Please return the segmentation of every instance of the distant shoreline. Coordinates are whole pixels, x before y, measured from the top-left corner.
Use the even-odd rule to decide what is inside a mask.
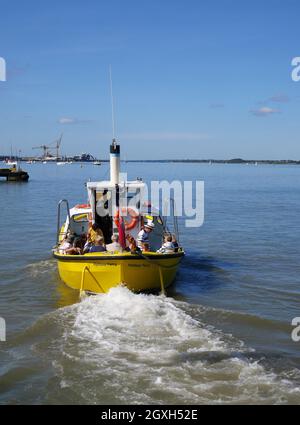
[[[145,160],[141,159],[135,160],[122,160],[122,162],[133,163],[189,163],[193,164],[197,163],[202,164],[229,164],[262,165],[300,165],[300,160],[245,160],[240,158],[228,159],[230,160],[222,159],[218,160],[214,159],[160,159],[149,159]],[[80,161],[73,158],[75,157],[65,157],[63,161],[84,162],[88,162],[92,163],[96,161],[102,162],[104,163],[109,162],[109,159],[95,159],[88,161]],[[33,161],[42,162],[44,159],[29,157],[19,157],[21,158],[12,157],[12,160],[29,161]],[[6,161],[4,160],[11,157],[9,156],[4,156],[0,156],[0,161]]]
[[[251,165],[267,164],[288,165],[286,164],[293,165],[300,165],[300,160],[244,160],[240,159],[220,160],[215,160],[193,159],[170,159],[166,160],[129,160],[125,162],[132,162],[155,163],[192,163],[215,164],[253,164]]]

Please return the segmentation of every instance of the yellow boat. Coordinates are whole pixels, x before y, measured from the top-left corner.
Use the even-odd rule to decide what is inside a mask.
[[[175,279],[177,268],[184,253],[164,254],[150,253],[142,257],[129,253],[125,253],[110,255],[106,255],[102,253],[93,254],[86,254],[82,256],[62,255],[57,253],[53,253],[58,262],[59,273],[62,280],[71,288],[92,293],[107,292],[113,287],[122,284],[127,286],[130,290],[137,291],[160,290],[164,291]]]
[[[110,171],[111,177],[109,181],[93,182],[87,182],[89,204],[77,205],[70,209],[67,200],[61,200],[58,205],[57,244],[52,253],[58,262],[58,268],[61,279],[67,286],[81,292],[96,293],[107,293],[111,288],[121,284],[136,292],[161,290],[162,292],[174,282],[179,264],[185,253],[180,245],[174,252],[157,252],[161,246],[165,234],[170,232],[166,225],[166,220],[162,218],[158,211],[150,206],[143,198],[145,183],[140,179],[133,181],[122,180],[120,173],[120,147],[114,139],[110,149]],[[136,239],[145,222],[151,221],[154,229],[150,236],[151,252],[122,250],[122,252],[97,252],[75,255],[65,254],[60,249],[61,244],[70,233],[79,237],[87,233],[92,223],[96,223],[102,231],[106,243],[110,241],[113,234],[120,232],[120,228],[116,219],[116,211],[122,214],[124,232],[123,236],[129,233]],[[60,223],[61,207],[65,203],[67,210],[67,217],[62,227]],[[176,218],[174,215],[172,231],[178,242],[178,228]]]

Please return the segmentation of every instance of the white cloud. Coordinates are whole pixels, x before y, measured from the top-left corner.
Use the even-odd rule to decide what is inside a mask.
[[[76,118],[68,117],[62,117],[60,118],[59,118],[58,122],[63,125],[77,124],[86,123],[92,122],[92,120],[81,120]]]
[[[280,112],[279,110],[265,106],[258,109],[252,110],[249,112],[256,116],[263,117],[269,116]]]
[[[72,124],[76,121],[75,120],[74,118],[63,117],[58,120],[60,124]]]

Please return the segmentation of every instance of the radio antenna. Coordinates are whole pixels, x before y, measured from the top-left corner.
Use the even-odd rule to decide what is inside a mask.
[[[114,105],[113,90],[112,79],[112,75],[111,64],[109,67],[110,82],[110,86],[111,102],[112,121],[112,129],[113,141],[114,145],[116,143],[115,136],[115,122]]]

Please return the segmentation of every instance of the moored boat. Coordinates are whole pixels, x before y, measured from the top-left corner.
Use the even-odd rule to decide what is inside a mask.
[[[145,183],[140,179],[133,181],[123,180],[120,171],[120,146],[114,139],[110,149],[110,181],[90,182],[86,183],[89,203],[76,205],[70,209],[67,200],[61,200],[58,206],[57,243],[52,253],[58,262],[58,268],[61,279],[68,286],[81,292],[100,293],[108,292],[112,287],[122,284],[134,291],[152,291],[159,290],[163,291],[175,280],[177,269],[185,253],[179,243],[178,228],[175,215],[173,218],[173,237],[178,243],[175,250],[164,252],[160,250],[165,235],[171,233],[166,224],[166,220],[162,217],[158,210],[151,206],[148,201],[144,199]],[[101,230],[106,244],[110,243],[112,235],[118,234],[123,244],[123,250],[84,253],[66,253],[60,248],[70,233],[78,239],[84,238],[93,224],[97,225]],[[136,240],[142,228],[149,226],[152,230],[150,238],[150,250],[129,249],[126,245],[126,240],[129,235]],[[60,210],[64,203],[67,209],[67,217],[62,227],[60,223]]]
[[[29,179],[29,175],[26,171],[22,170],[18,162],[16,161],[10,161],[5,163],[10,166],[7,168],[0,168],[0,177],[5,177],[7,181],[22,182],[27,182]]]

